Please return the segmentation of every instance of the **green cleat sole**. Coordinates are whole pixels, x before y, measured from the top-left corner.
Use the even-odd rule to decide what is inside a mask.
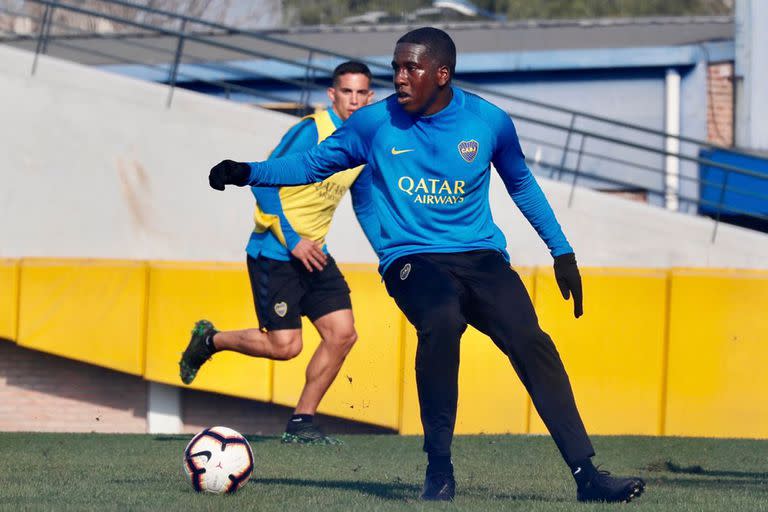
[[[327,437],[310,439],[285,432],[282,436],[281,441],[282,444],[293,444],[316,445],[343,445],[343,441],[331,437]]]

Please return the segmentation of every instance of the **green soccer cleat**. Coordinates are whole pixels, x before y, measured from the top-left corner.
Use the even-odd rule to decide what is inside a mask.
[[[311,423],[304,422],[302,423],[295,423],[289,422],[285,432],[283,433],[281,441],[284,444],[300,444],[323,445],[340,445],[344,443],[341,440],[331,437],[325,435],[320,428]]]
[[[212,353],[206,345],[206,338],[210,335],[216,332],[212,323],[206,320],[199,320],[195,325],[192,331],[190,341],[179,362],[181,380],[185,384],[191,384],[194,380],[200,367],[212,356]]]

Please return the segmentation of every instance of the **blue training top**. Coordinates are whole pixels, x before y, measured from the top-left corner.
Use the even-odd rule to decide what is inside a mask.
[[[287,187],[271,187],[253,186],[251,190],[257,204],[256,211],[257,227],[250,235],[246,250],[251,257],[256,258],[262,255],[271,259],[287,261],[291,259],[291,252],[302,237],[321,242],[323,252],[328,253],[325,238],[333,215],[348,186],[351,193],[353,210],[366,236],[375,250],[380,229],[376,220],[371,201],[371,171],[364,167],[360,172],[349,171],[348,176],[337,175],[321,186]],[[299,122],[288,131],[268,159],[275,159],[289,154],[305,152],[318,144],[319,134],[317,119],[310,117]],[[328,135],[328,128],[337,129],[344,123],[330,107],[320,115],[327,113],[327,124],[324,128],[324,137]],[[271,223],[279,223],[276,228],[269,228]]]
[[[372,173],[372,200],[380,231],[377,242],[381,274],[397,258],[414,253],[452,253],[483,249],[499,250],[508,259],[505,236],[493,221],[488,196],[491,162],[497,170],[514,202],[547,245],[553,257],[573,251],[561,229],[547,200],[526,164],[513,122],[504,111],[478,96],[453,87],[453,98],[444,109],[430,116],[414,116],[401,109],[395,95],[356,111],[332,136],[308,151],[268,161],[251,163],[250,185],[284,185],[309,183],[323,180],[333,173],[365,163]]]

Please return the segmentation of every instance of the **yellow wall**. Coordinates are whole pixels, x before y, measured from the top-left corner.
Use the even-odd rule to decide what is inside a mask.
[[[339,265],[351,289],[356,328],[359,338],[346,360],[336,380],[321,403],[319,412],[396,429],[399,422],[399,388],[401,357],[400,334],[400,312],[389,297],[374,265],[348,265]],[[300,356],[291,361],[275,362],[274,379],[274,402],[282,405],[295,406],[304,384],[306,366],[319,343],[319,336],[310,322],[305,317],[303,325],[304,348]]]
[[[21,261],[18,341],[19,345],[137,375],[143,374],[147,266],[145,262],[109,260],[27,259]]]
[[[189,342],[191,331],[196,321],[207,318],[219,331],[258,327],[245,263],[193,263],[153,262],[150,266],[148,305],[147,350],[145,377],[150,380],[181,386],[178,364],[181,354]],[[272,362],[228,352],[217,354],[203,366],[191,388],[265,401],[271,400]]]
[[[15,341],[17,337],[18,299],[19,264],[17,260],[0,259],[0,339]]]
[[[672,272],[668,383],[665,433],[670,435],[768,438],[768,272],[685,270]]]
[[[553,337],[567,369],[588,431],[595,434],[650,434],[768,438],[768,371],[768,272],[723,270],[582,269],[585,292],[585,316],[577,320],[572,317],[572,303],[562,300],[549,267],[519,271],[531,293],[543,328]],[[0,261],[0,338],[16,339],[21,345],[179,386],[178,363],[195,321],[206,317],[220,329],[256,328],[257,324],[245,264],[114,261],[110,260],[26,259]],[[359,339],[322,404],[320,412],[397,429],[403,434],[421,434],[414,370],[416,334],[389,297],[373,265],[341,265],[350,285]],[[462,339],[457,433],[542,433],[546,431],[508,361],[485,336],[470,328]],[[309,322],[305,322],[303,353],[294,361],[275,363],[231,353],[218,354],[203,367],[192,388],[294,406],[304,384],[304,369],[320,339]]]
[[[572,301],[565,302],[557,287],[551,267],[538,271],[536,287],[536,307],[542,327],[551,336],[557,347],[569,375],[579,409],[588,431],[595,434],[658,434],[661,419],[662,369],[667,308],[666,299],[666,272],[659,270],[605,269],[582,269],[584,293],[584,316],[574,319]],[[531,420],[531,433],[547,432],[535,410]]]

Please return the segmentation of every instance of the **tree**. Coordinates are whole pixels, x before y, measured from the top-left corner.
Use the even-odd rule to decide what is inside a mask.
[[[240,2],[236,0],[146,0],[136,3],[151,8],[176,13],[242,28],[250,28],[262,26],[273,26],[281,22],[281,9],[280,0],[261,0],[257,2]],[[54,12],[51,34],[107,32],[141,32],[135,27],[95,16],[81,14],[58,7]],[[38,32],[46,6],[35,2],[17,0],[0,0],[0,31],[13,33]],[[96,0],[68,0],[66,3],[101,13],[153,26],[178,28],[179,21],[165,15],[150,13],[143,10]]]
[[[588,18],[617,17],[703,15],[731,14],[733,7],[733,0],[473,0],[474,4],[488,12],[505,14],[509,20],[527,19]],[[346,17],[373,11],[383,11],[394,17],[402,19],[417,9],[432,6],[432,0],[284,0],[285,18],[289,25],[337,24]],[[453,14],[446,11],[443,16]]]
[[[476,4],[495,12],[505,13],[509,20],[521,19],[589,18],[618,17],[669,16],[698,15],[712,15],[731,14],[733,7],[733,0],[478,0]]]

